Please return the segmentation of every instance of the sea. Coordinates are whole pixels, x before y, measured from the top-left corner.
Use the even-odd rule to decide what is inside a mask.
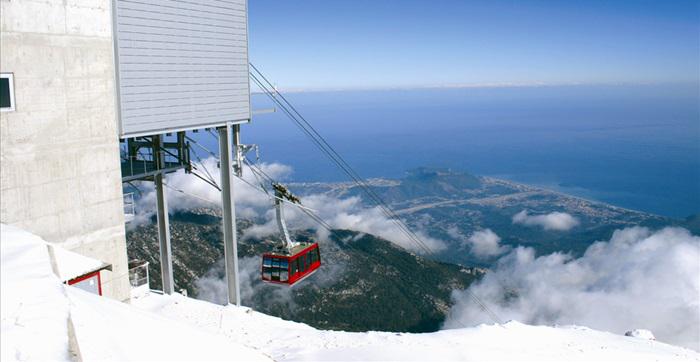
[[[286,97],[303,116],[363,178],[400,178],[410,169],[423,166],[445,168],[520,182],[636,210],[677,218],[700,213],[700,91],[697,84],[535,86],[370,90],[287,93]],[[285,114],[278,106],[275,112],[254,115],[252,123],[241,126],[242,143],[259,145],[261,162],[277,162],[292,166],[293,172],[288,181],[344,181],[348,178],[328,160]],[[254,94],[252,98],[255,110],[269,109],[274,106],[264,94]],[[215,140],[200,132],[197,138],[215,149]]]

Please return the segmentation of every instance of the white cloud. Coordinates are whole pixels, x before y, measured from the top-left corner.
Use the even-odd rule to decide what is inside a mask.
[[[308,283],[304,282],[292,288],[264,283],[261,278],[261,257],[245,257],[239,258],[239,281],[242,304],[258,309],[282,304],[292,310],[296,307],[293,296],[295,291],[306,286],[323,287],[336,283],[344,274],[346,267],[346,262],[341,258],[337,258],[334,253],[328,253],[322,256],[323,264],[319,270],[311,276]],[[228,300],[228,291],[225,276],[225,268],[223,260],[219,260],[206,274],[194,281],[198,292],[197,299],[219,304],[226,304]],[[324,245],[332,249],[333,245]]]
[[[171,212],[191,209],[201,207],[208,207],[221,208],[221,192],[214,187],[192,175],[187,174],[181,170],[180,171],[166,175],[165,179],[168,202],[168,207]],[[257,186],[259,182],[248,168],[244,174],[244,181],[234,177],[234,197],[236,204],[237,215],[249,218],[257,216],[260,208],[272,205],[269,197],[249,185],[250,184]],[[155,211],[156,197],[153,182],[140,182],[139,186],[142,196],[137,199],[135,220],[130,223],[129,227],[134,227],[149,221]],[[281,180],[289,176],[292,171],[289,166],[278,164],[263,164],[259,166],[263,171],[275,179]],[[202,165],[198,165],[198,174],[205,175],[204,169],[208,170],[216,184],[220,185],[220,174],[217,164],[217,159],[209,158],[203,161]]]
[[[525,209],[513,216],[512,220],[514,224],[522,224],[528,226],[539,226],[547,230],[567,231],[580,224],[579,223],[578,219],[567,213],[561,212],[554,212],[542,215],[529,215],[527,211]]]
[[[371,234],[381,237],[409,250],[422,253],[423,249],[419,246],[377,207],[367,208],[359,197],[341,199],[322,194],[303,196],[303,205],[316,211],[319,216],[334,228],[352,230]],[[274,215],[273,203],[269,196],[248,184],[258,186],[259,182],[247,167],[243,175],[247,183],[237,179],[234,180],[234,196],[238,216],[250,219],[260,218],[264,221],[247,229],[242,238],[260,238],[278,233]],[[183,172],[177,172],[166,177],[166,182],[171,188],[167,189],[169,207],[171,211],[184,210],[200,207],[221,207],[221,193],[205,182]],[[149,220],[155,210],[155,195],[152,183],[143,183],[144,195],[137,203],[137,216],[129,227],[133,227]],[[285,206],[285,216],[289,227],[296,229],[320,228],[318,224],[294,206]],[[290,175],[293,170],[288,166],[274,163],[262,165],[263,171],[275,180],[282,180]],[[447,247],[443,241],[431,237],[421,230],[414,230],[419,239],[433,251],[438,253]],[[204,165],[219,185],[219,172],[215,158],[204,159]],[[320,229],[317,236],[323,238],[326,233]],[[172,189],[184,190],[184,194]]]
[[[260,273],[261,261],[259,257],[245,257],[239,259],[239,278],[241,298],[242,304],[256,308],[262,308],[262,304],[257,306],[253,296],[260,294],[264,288],[269,289],[269,300],[263,301],[266,305],[270,305],[282,303],[293,309],[295,307],[292,296],[291,288],[269,285],[262,282]],[[203,300],[219,304],[226,304],[228,300],[228,289],[225,277],[225,269],[223,259],[222,259],[205,274],[194,282],[198,292],[197,298]]]
[[[512,248],[500,244],[501,238],[494,232],[490,229],[479,230],[467,237],[455,226],[450,226],[445,232],[452,238],[460,242],[461,245],[468,248],[473,255],[479,258],[488,258],[500,255],[507,252]]]
[[[659,340],[700,350],[700,239],[682,228],[667,228],[653,233],[645,228],[636,227],[616,231],[609,242],[597,242],[590,246],[582,257],[575,259],[566,254],[558,253],[536,257],[534,249],[519,247],[500,259],[497,266],[480,281],[470,287],[470,292],[481,298],[503,321],[512,319],[531,324],[577,324],[621,334],[626,331],[641,328],[651,330]],[[454,291],[453,296],[455,303],[444,326],[453,327],[492,322],[464,291]]]
[[[376,235],[408,250],[420,253],[425,251],[412,238],[405,234],[393,220],[387,218],[378,207],[368,208],[363,205],[361,198],[355,197],[341,199],[322,194],[315,194],[302,197],[303,206],[311,208],[327,223],[335,229],[346,229]],[[274,219],[274,210],[268,210],[265,215],[266,223],[252,226],[244,233],[243,238],[259,238],[277,233],[278,229]],[[285,210],[285,215],[288,225],[298,229],[305,228],[318,228],[317,224],[300,210],[294,207],[288,206]],[[413,230],[418,237],[432,252],[439,252],[446,248],[444,241],[432,238],[420,230]]]
[[[490,257],[502,254],[508,251],[508,247],[500,245],[501,238],[490,229],[485,229],[473,233],[467,240],[473,254],[478,257]]]

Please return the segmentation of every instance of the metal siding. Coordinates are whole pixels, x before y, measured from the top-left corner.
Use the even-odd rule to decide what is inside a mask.
[[[118,88],[120,136],[125,137],[220,125],[230,122],[250,120],[250,88],[248,74],[247,0],[114,0],[115,49],[118,72]]]

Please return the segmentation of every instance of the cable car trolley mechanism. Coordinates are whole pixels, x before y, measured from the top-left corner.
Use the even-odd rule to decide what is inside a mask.
[[[314,242],[299,242],[292,239],[288,231],[284,217],[283,204],[287,202],[301,206],[298,198],[292,194],[289,190],[279,183],[272,183],[274,190],[274,201],[276,213],[276,219],[282,240],[282,245],[278,245],[273,251],[263,254],[262,263],[262,280],[266,282],[281,285],[291,286],[306,278],[315,272],[321,265],[320,253],[318,243]]]

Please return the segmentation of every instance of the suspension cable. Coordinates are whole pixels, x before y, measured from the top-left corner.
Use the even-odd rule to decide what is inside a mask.
[[[219,203],[200,196],[190,193],[178,188],[176,188],[164,182],[163,185],[172,190],[191,197],[196,198],[200,200],[205,201],[212,204],[219,205]]]
[[[207,128],[206,130],[217,142],[218,144],[219,140],[217,133],[212,130],[211,128]]]
[[[389,219],[394,221],[401,231],[411,240],[428,254],[432,253],[425,243],[402,222],[402,221],[393,211],[346,162],[310,124],[273,86],[261,72],[251,64],[260,77],[266,81],[267,85],[263,84],[261,80],[255,74],[251,74],[254,80],[263,90],[268,92],[268,96],[282,108],[285,112],[297,125],[313,142],[324,153],[359,186],[360,186]],[[287,107],[291,108],[295,114],[292,113]],[[282,101],[277,99],[278,95]]]
[[[402,221],[393,211],[370,187],[325,140],[299,113],[272,85],[255,67],[251,64],[260,77],[266,81],[266,86],[255,74],[251,73],[251,77],[258,86],[267,93],[264,93],[283,110],[291,120],[295,122],[300,129],[311,139],[313,143],[356,183],[372,200],[388,218],[394,222],[402,233],[403,233],[415,244],[427,254],[433,254],[429,247],[411,230]]]
[[[209,181],[210,181],[210,184],[216,185],[215,187],[220,190],[220,188],[217,184],[216,181],[212,175],[209,171],[201,158],[195,150],[192,150],[199,164],[200,165],[207,176]],[[198,144],[194,141],[191,141],[196,144]]]
[[[269,193],[267,189],[264,187],[264,183],[260,181],[260,178],[265,178],[267,182],[274,183],[278,183],[274,179],[258,166],[251,163],[245,157],[243,161],[250,169],[260,184],[260,188],[256,187],[241,177],[239,177],[241,180],[250,186],[267,194],[269,198],[280,200],[295,206],[308,216],[314,220],[328,231],[332,233],[332,227],[326,222],[312,209],[299,204],[290,202],[287,200],[276,196]]]
[[[335,150],[315,129],[300,113],[272,84],[262,73],[260,70],[251,63],[249,63],[251,67],[254,71],[250,72],[251,78],[269,98],[283,110],[283,111],[297,126],[323,153],[355,182],[374,202],[389,219],[394,221],[400,230],[412,241],[429,255],[435,256],[435,254],[428,245],[419,238],[399,217],[388,204],[381,199],[367,183]],[[468,289],[465,290],[479,306],[496,324],[503,325],[502,321],[481,299]]]
[[[188,136],[185,136],[185,138],[204,150],[204,151],[208,153],[213,157],[217,157],[217,155],[213,152],[204,146],[202,145],[194,139]],[[218,139],[217,137],[217,141],[218,143]]]

